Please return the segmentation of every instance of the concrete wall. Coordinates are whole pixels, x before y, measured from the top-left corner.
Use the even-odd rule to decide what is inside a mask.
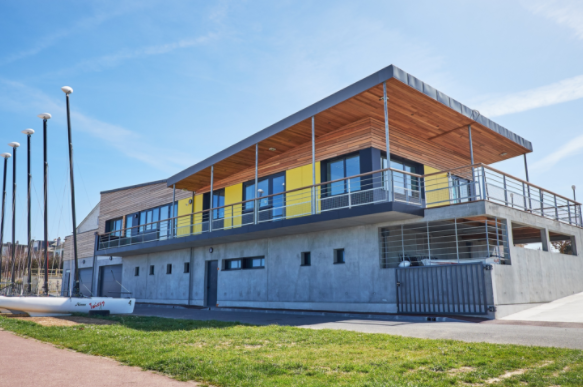
[[[206,305],[206,261],[219,260],[217,303],[222,307],[249,307],[396,313],[395,269],[380,269],[379,228],[411,221],[367,225],[296,235],[200,247],[123,258],[123,285],[141,302],[179,304]],[[509,233],[511,265],[494,265],[493,272],[486,272],[488,305],[496,304],[498,317],[578,292],[583,291],[583,257],[514,247]],[[454,216],[460,217],[488,215],[509,221],[524,223],[573,236],[579,251],[583,245],[583,234],[581,229],[494,204],[479,202],[427,210],[427,220],[450,219]],[[265,256],[265,269],[227,271],[223,270],[223,259]],[[334,264],[333,250],[339,248],[345,248],[346,264]],[[303,251],[310,251],[312,264],[307,267],[299,265]],[[191,262],[191,274],[183,273],[184,262]],[[167,263],[173,264],[173,274],[166,274]],[[155,275],[149,275],[149,265],[155,265]],[[140,276],[134,276],[135,266],[140,266]],[[105,260],[107,264],[117,263]]]
[[[213,252],[209,253],[209,246],[192,249],[192,279],[190,303],[196,305],[206,305],[206,261],[219,260],[218,291],[217,297],[219,306],[356,311],[385,312],[396,313],[395,269],[380,269],[379,254],[378,225],[369,225],[329,231],[213,246]],[[190,260],[190,249],[164,253],[158,253],[124,258],[124,286],[131,290],[140,302],[185,304],[189,302],[188,291],[189,276],[182,273],[183,263]],[[265,256],[265,268],[261,269],[222,271],[224,259],[249,257]],[[334,264],[333,250],[339,248],[345,248],[345,264]],[[311,266],[300,266],[300,254],[305,251],[311,251]],[[167,262],[177,266],[172,275],[165,275]],[[156,264],[156,273],[153,277],[147,273],[150,264]],[[140,277],[133,276],[135,266],[140,266]]]

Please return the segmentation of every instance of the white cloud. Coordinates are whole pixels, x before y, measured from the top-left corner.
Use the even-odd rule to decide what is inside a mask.
[[[542,159],[532,164],[532,169],[541,172],[545,171],[550,169],[562,160],[569,157],[583,152],[583,135],[581,135],[569,141],[563,146],[554,152],[548,155]]]
[[[113,54],[110,54],[80,62],[68,68],[58,71],[59,74],[63,73],[70,74],[73,72],[97,72],[117,66],[125,61],[137,58],[165,54],[177,50],[205,44],[219,36],[213,33],[208,34],[197,38],[185,39],[175,42],[159,45],[148,46],[136,49],[131,49],[123,50]]]
[[[583,75],[581,75],[544,86],[503,96],[493,96],[480,103],[477,108],[483,116],[492,117],[521,112],[538,108],[557,104],[583,98]]]
[[[583,40],[583,3],[579,0],[529,0],[527,1],[522,1],[523,5],[533,13],[545,17],[558,24],[566,27],[572,30],[575,34],[576,38]]]
[[[136,3],[129,3],[125,6],[119,7],[111,12],[101,12],[99,11],[94,15],[90,17],[82,19],[72,24],[70,28],[60,30],[51,34],[45,35],[38,40],[35,45],[31,47],[12,54],[3,59],[0,59],[0,65],[8,64],[30,56],[33,56],[55,44],[60,40],[74,33],[77,33],[82,30],[88,30],[97,26],[113,18],[120,16],[143,6],[144,5],[138,2]]]
[[[159,144],[152,144],[137,132],[120,126],[102,121],[86,115],[77,111],[72,111],[73,129],[86,133],[102,142],[107,146],[130,158],[138,160],[159,170],[169,173],[174,173],[177,169],[181,169],[192,164],[192,156],[179,151],[167,152],[160,152]],[[16,82],[0,79],[0,105],[3,109],[15,111],[49,112],[53,114],[52,122],[56,122],[60,124],[65,124],[65,117],[63,113],[57,113],[63,111],[63,102],[49,97],[41,91]]]

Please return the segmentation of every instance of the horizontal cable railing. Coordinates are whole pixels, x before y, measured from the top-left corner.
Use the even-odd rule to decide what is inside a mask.
[[[476,164],[429,174],[421,175],[389,168],[263,196],[239,202],[106,233],[99,236],[98,250],[143,243],[242,227],[249,225],[313,215],[331,211],[384,202],[402,202],[422,208],[445,206],[481,200],[486,200],[541,216],[581,227],[583,223],[580,204],[574,201],[482,164]]]

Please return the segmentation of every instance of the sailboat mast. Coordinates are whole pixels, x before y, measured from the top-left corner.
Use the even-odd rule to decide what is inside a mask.
[[[0,284],[2,280],[2,262],[4,242],[3,243],[4,230],[5,208],[6,193],[7,167],[8,160],[11,156],[11,153],[2,153],[0,156],[4,158],[3,180],[2,201],[2,211],[0,225]]]
[[[43,120],[43,150],[44,172],[44,239],[43,243],[44,245],[44,250],[43,254],[45,258],[45,272],[44,285],[45,295],[49,295],[48,274],[49,259],[48,252],[48,171],[47,148],[47,120],[51,118],[51,115],[48,113],[44,113],[37,116]]]
[[[76,221],[74,178],[73,155],[73,147],[71,126],[70,117],[70,111],[69,96],[73,91],[72,87],[65,86],[61,88],[66,95],[67,124],[68,128],[69,154],[70,172],[71,203],[72,212],[73,238],[74,266],[74,282],[72,294],[75,298],[80,296],[79,271],[78,262],[77,238]]]
[[[28,270],[27,279],[27,291],[29,294],[32,290],[32,286],[31,281],[32,280],[31,265],[32,260],[31,255],[31,187],[31,181],[32,177],[31,172],[31,135],[35,133],[33,129],[27,129],[22,132],[27,135],[27,272]]]

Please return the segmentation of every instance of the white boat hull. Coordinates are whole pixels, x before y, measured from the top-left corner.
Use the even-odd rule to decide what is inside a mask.
[[[64,315],[74,313],[89,313],[90,311],[107,310],[112,314],[129,314],[133,313],[135,302],[133,298],[127,299],[102,297],[80,298],[58,297],[10,297],[0,296],[0,309],[23,312],[32,316]]]

